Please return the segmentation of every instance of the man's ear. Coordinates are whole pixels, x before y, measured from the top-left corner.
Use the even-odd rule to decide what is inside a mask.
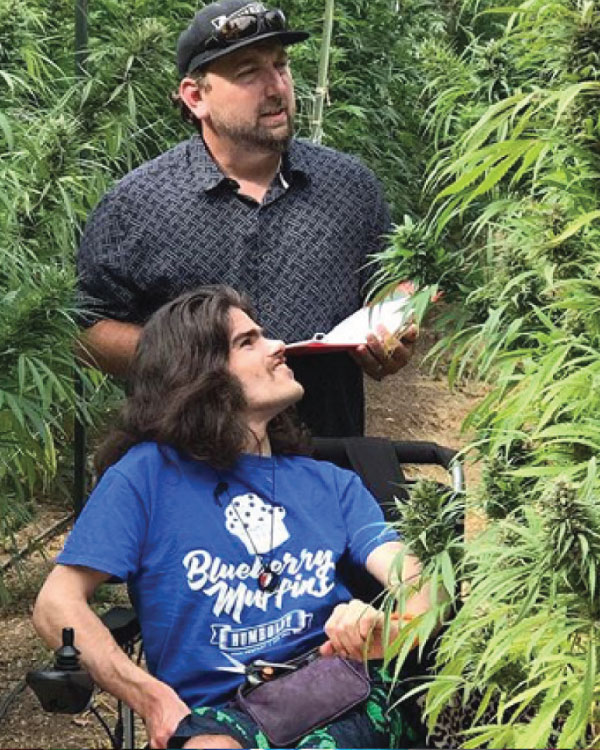
[[[182,100],[194,116],[199,120],[205,119],[207,115],[207,108],[204,96],[204,86],[190,77],[184,77],[180,83],[179,88],[179,94]]]

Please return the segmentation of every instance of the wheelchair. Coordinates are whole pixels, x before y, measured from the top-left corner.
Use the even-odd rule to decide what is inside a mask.
[[[464,493],[465,486],[463,469],[455,451],[431,442],[416,441],[398,442],[376,437],[356,438],[314,438],[313,443],[313,458],[334,463],[342,468],[354,470],[379,502],[386,520],[394,520],[396,501],[405,498],[410,487],[416,480],[406,479],[402,468],[403,464],[438,465],[450,474],[450,487],[454,493]],[[93,698],[96,688],[89,674],[80,666],[74,641],[75,635],[71,629],[64,629],[63,644],[55,653],[54,665],[26,673],[26,682],[36,695],[44,711],[53,713],[76,714],[89,708],[103,725],[115,750],[125,750],[142,746],[136,741],[133,711],[119,700],[117,707],[117,719],[112,730],[93,706]],[[117,643],[130,657],[142,661],[143,649],[139,625],[135,611],[131,608],[121,606],[110,609],[101,618]],[[340,572],[353,596],[364,601],[372,601],[382,594],[382,586],[363,569],[354,568],[349,562],[341,559]],[[427,653],[423,662],[404,665],[403,674],[414,675],[423,673],[431,663],[432,655]],[[463,526],[455,531],[462,535]]]

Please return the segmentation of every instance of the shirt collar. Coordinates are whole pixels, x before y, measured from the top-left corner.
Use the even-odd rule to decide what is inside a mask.
[[[310,165],[305,152],[300,143],[295,139],[293,139],[287,152],[284,154],[282,162],[282,172],[287,182],[292,183],[297,178],[304,182],[308,182],[310,178]]]
[[[199,134],[191,138],[191,164],[193,168],[193,173],[200,189],[207,192],[216,188],[223,183],[230,182],[230,178],[224,175],[210,154],[203,139]],[[296,178],[303,180],[308,180],[308,165],[301,149],[296,141],[292,140],[290,147],[283,156],[279,173],[279,177],[285,189],[286,184],[292,184]]]
[[[191,160],[192,172],[199,188],[204,191],[210,191],[229,179],[226,177],[212,158],[201,135],[196,135],[190,140],[191,150]]]

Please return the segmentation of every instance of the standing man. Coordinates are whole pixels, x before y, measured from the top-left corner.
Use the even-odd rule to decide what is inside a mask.
[[[268,334],[293,342],[330,329],[362,305],[367,277],[365,266],[369,256],[381,249],[383,235],[389,231],[389,214],[376,176],[354,157],[293,138],[295,100],[286,47],[309,37],[306,32],[289,30],[282,11],[244,0],[220,0],[201,9],[178,41],[177,60],[181,79],[177,98],[186,118],[195,123],[199,134],[131,172],[108,193],[90,217],[77,258],[81,305],[85,312],[83,344],[91,361],[107,371],[125,376],[143,323],[160,305],[199,284],[226,283],[251,295]],[[414,330],[387,356],[377,335],[372,335],[353,360],[347,353],[295,358],[291,364],[306,393],[300,414],[316,435],[361,435],[364,427],[363,371],[378,379],[396,371],[410,359]]]

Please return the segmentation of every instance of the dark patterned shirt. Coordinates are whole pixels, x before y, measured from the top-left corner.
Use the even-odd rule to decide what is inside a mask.
[[[222,174],[198,135],[129,173],[102,199],[88,221],[78,255],[80,305],[85,312],[84,326],[103,318],[142,323],[160,306],[184,291],[206,283],[225,283],[249,294],[267,334],[290,341],[308,338],[318,331],[327,331],[362,305],[365,282],[369,276],[368,256],[381,248],[381,236],[389,230],[389,215],[378,180],[357,158],[295,139],[283,158],[281,168],[261,204],[238,193],[238,183]],[[313,429],[329,399],[349,414],[315,429],[322,434],[335,434],[340,429],[351,435],[362,430],[362,385],[360,372],[346,355],[319,355],[294,364],[308,392],[303,412]]]

